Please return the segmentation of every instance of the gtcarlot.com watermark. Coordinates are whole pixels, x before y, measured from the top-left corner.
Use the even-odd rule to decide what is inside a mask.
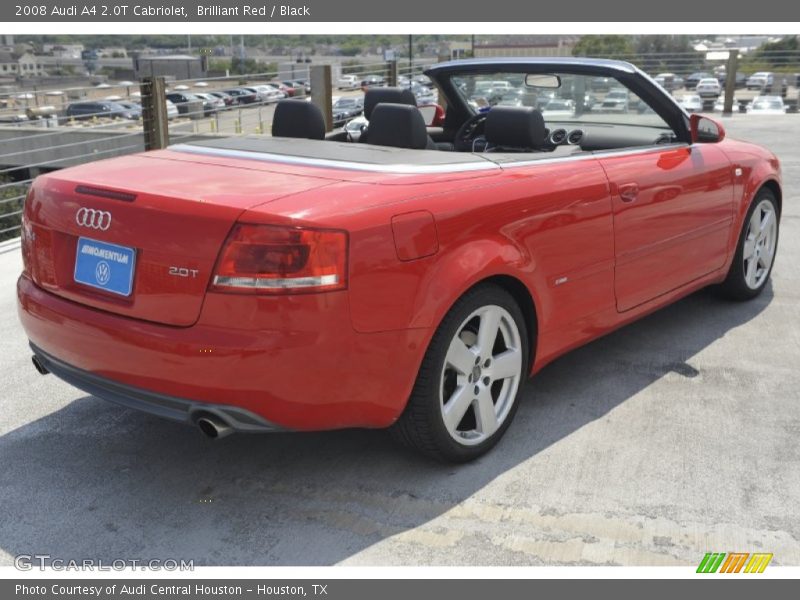
[[[138,570],[145,571],[149,570],[160,571],[194,571],[194,560],[172,559],[121,559],[107,560],[86,558],[82,559],[63,559],[46,554],[21,554],[14,557],[14,567],[21,571],[41,570],[64,571],[115,571]]]

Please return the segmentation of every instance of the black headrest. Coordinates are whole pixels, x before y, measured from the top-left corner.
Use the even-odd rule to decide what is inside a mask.
[[[416,98],[413,93],[409,89],[394,87],[379,87],[375,88],[370,88],[365,92],[364,103],[364,117],[370,121],[372,112],[376,105],[380,103],[389,103],[416,106]]]
[[[532,107],[495,106],[489,110],[484,127],[484,135],[489,145],[516,148],[539,148],[545,143],[546,131],[544,120],[540,112]]]
[[[429,140],[424,119],[416,106],[410,106],[406,104],[382,103],[374,107],[369,123],[368,134],[368,144],[414,149],[427,149]]]
[[[272,131],[272,137],[285,137],[323,140],[325,137],[326,129],[323,114],[317,106],[304,100],[293,99],[279,101],[276,106],[273,118]]]

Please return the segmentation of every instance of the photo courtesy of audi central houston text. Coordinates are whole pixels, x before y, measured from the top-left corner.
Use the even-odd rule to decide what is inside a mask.
[[[114,531],[155,501],[167,511],[153,548],[205,564],[586,564],[697,565],[710,553],[768,552],[776,565],[800,564],[798,455],[797,207],[800,62],[798,35],[766,35],[4,35],[0,61],[0,246],[0,274],[10,282],[7,367],[12,400],[0,446],[12,457],[48,451],[86,485],[71,521],[96,534],[108,556]],[[27,489],[42,492],[46,507],[72,503],[65,478],[45,492],[50,468],[12,469]],[[250,555],[228,519],[253,523],[263,548]],[[0,543],[0,557],[47,549],[51,535],[34,526],[40,547]],[[200,529],[196,551],[178,526],[183,501]],[[80,541],[56,542],[65,557],[81,556]],[[15,523],[27,522],[32,508],[14,505]],[[134,535],[129,547],[151,547]]]

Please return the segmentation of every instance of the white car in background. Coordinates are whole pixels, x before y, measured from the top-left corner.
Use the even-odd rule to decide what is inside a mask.
[[[747,114],[766,115],[781,115],[786,114],[787,110],[782,98],[779,96],[758,96],[747,106]]]
[[[704,78],[699,81],[694,92],[702,98],[716,98],[720,96],[721,92],[721,86],[718,80],[714,78]]]
[[[206,116],[214,112],[224,110],[226,106],[223,99],[206,92],[195,92],[194,95],[204,100],[204,108]]]
[[[255,91],[260,102],[276,102],[286,97],[286,94],[277,88],[267,84],[262,84],[260,85],[249,86],[249,88]]]
[[[360,79],[355,75],[342,75],[338,80],[336,85],[337,89],[344,90],[349,90],[358,89],[360,86]]]
[[[683,95],[679,101],[680,105],[688,112],[699,112],[703,110],[703,102],[702,98],[698,95],[694,94],[687,94]]]
[[[770,72],[756,72],[747,79],[746,85],[747,89],[754,89],[758,90],[772,84],[773,80],[773,74]]]
[[[724,111],[724,106],[725,96],[721,95],[717,100],[714,105],[714,111],[720,112]],[[732,105],[732,112],[740,112],[740,102],[738,98],[734,97]]]
[[[165,100],[166,104],[167,114],[168,119],[172,119],[179,116],[179,111],[176,105],[172,101],[168,100]]]
[[[347,134],[348,140],[354,142],[358,141],[364,128],[368,125],[368,120],[363,116],[359,116],[347,122],[344,126],[344,130]]]

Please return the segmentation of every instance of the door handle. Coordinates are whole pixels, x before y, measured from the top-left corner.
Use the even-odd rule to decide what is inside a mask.
[[[618,191],[620,198],[623,202],[629,203],[635,201],[638,197],[639,189],[637,183],[630,183],[618,186]]]

